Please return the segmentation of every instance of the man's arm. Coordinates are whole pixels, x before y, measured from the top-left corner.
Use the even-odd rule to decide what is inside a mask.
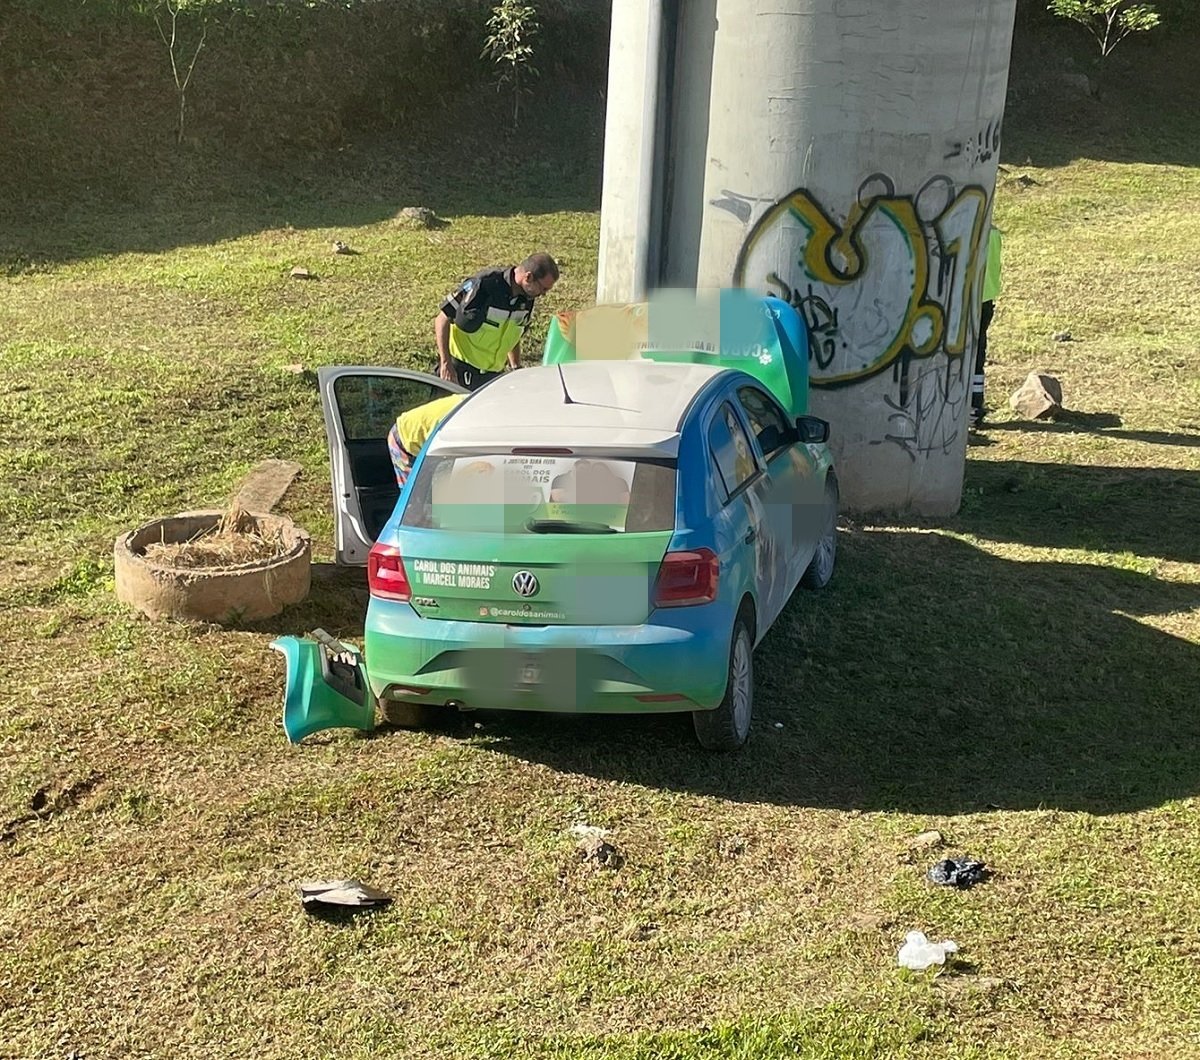
[[[444,379],[451,380],[449,336],[452,323],[468,334],[478,331],[486,318],[486,300],[481,295],[482,283],[480,275],[466,280],[451,294],[444,301],[434,321],[434,326],[439,358],[439,375]]]
[[[519,341],[508,354],[507,359],[508,367],[513,370],[519,369],[521,366],[520,360],[521,352],[521,342]]]
[[[454,380],[450,359],[449,337],[451,321],[444,311],[439,311],[434,321],[435,340],[438,352],[438,374],[441,379],[449,381]]]

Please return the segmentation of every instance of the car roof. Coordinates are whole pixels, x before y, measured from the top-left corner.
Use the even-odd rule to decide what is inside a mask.
[[[541,365],[507,373],[475,393],[446,421],[430,442],[430,452],[448,455],[488,447],[506,448],[569,447],[575,452],[622,451],[669,457],[677,454],[679,432],[689,406],[705,385],[728,370],[720,366],[657,363],[640,360],[582,361],[558,365]]]

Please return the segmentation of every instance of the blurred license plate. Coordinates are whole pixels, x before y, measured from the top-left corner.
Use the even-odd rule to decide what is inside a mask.
[[[520,669],[518,679],[521,686],[531,686],[539,683],[541,676],[541,667],[539,661],[534,658],[528,658],[522,664]]]

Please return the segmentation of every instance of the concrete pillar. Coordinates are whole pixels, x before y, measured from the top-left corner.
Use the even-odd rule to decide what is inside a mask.
[[[612,9],[609,71],[601,210],[604,228],[598,263],[599,302],[627,302],[643,298],[657,275],[657,239],[650,230],[657,222],[660,198],[655,189],[656,165],[661,156],[656,140],[660,125],[659,112],[666,102],[659,90],[665,73],[662,58],[662,0],[617,0]]]
[[[979,301],[1007,84],[1016,0],[685,0],[672,29],[676,59],[660,147],[668,155],[660,185],[658,281],[667,286],[741,285],[788,299],[805,315],[811,337],[812,412],[830,420],[846,508],[938,515],[956,512],[960,501]],[[601,255],[612,271],[617,213],[602,214]],[[621,125],[610,109],[609,136]]]

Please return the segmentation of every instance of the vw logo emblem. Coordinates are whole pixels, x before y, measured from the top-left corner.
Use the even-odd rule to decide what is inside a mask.
[[[531,597],[539,591],[539,583],[535,575],[531,572],[523,570],[518,572],[513,576],[512,583],[514,591],[522,597]]]

